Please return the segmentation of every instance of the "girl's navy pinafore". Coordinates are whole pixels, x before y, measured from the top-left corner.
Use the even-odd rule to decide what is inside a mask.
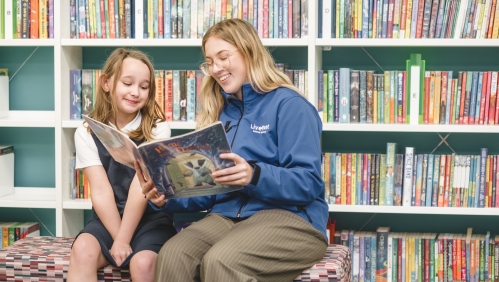
[[[130,243],[133,252],[122,264],[119,268],[128,268],[130,260],[135,253],[144,250],[150,250],[158,253],[164,243],[176,233],[173,223],[172,215],[153,210],[150,205],[147,205],[145,212],[135,231]],[[98,149],[99,156],[113,190],[116,204],[121,217],[123,216],[130,186],[135,174],[135,170],[119,163],[113,159],[107,150],[93,133],[92,136]],[[113,240],[110,234],[103,225],[94,209],[93,211],[93,217],[80,233],[90,233],[98,240],[101,246],[102,252],[109,262],[116,266],[116,264],[109,251],[113,245]],[[134,141],[137,145],[144,141]]]

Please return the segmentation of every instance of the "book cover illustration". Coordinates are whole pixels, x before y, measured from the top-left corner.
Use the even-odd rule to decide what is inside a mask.
[[[178,198],[211,195],[235,191],[243,187],[232,185],[224,185],[214,182],[211,176],[211,172],[233,166],[233,161],[221,159],[219,154],[231,152],[230,147],[221,122],[217,122],[198,130],[170,138],[143,143],[138,146],[125,134],[110,126],[105,125],[86,116],[83,116],[93,131],[116,161],[128,166],[134,168],[134,161],[138,160],[146,178],[152,180],[160,194],[165,194],[165,198]]]

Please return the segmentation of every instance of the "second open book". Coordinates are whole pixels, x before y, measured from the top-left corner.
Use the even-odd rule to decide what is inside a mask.
[[[87,116],[82,115],[94,133],[116,161],[134,169],[134,161],[138,160],[146,179],[151,179],[160,194],[164,194],[168,198],[177,198],[210,195],[234,191],[242,188],[241,186],[229,185],[224,185],[214,182],[210,172],[233,166],[233,161],[221,159],[219,154],[232,152],[221,122],[217,122],[192,132],[164,139],[145,142],[138,146],[124,133],[111,126],[106,125]]]

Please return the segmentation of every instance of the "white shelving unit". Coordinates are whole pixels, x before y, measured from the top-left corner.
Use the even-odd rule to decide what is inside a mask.
[[[201,39],[161,39],[147,40],[125,39],[70,39],[69,1],[54,0],[55,18],[55,38],[42,40],[0,40],[0,47],[50,46],[54,48],[54,111],[11,111],[9,118],[0,119],[0,127],[46,127],[55,129],[55,188],[16,188],[16,193],[0,198],[0,207],[39,208],[55,208],[56,236],[73,236],[84,226],[83,212],[92,208],[89,200],[70,200],[69,154],[74,150],[74,133],[81,121],[69,120],[69,70],[82,68],[82,54],[84,48],[125,46],[130,47],[149,47],[164,48],[175,47],[200,48]],[[308,84],[308,97],[313,104],[317,105],[317,70],[322,69],[323,51],[333,47],[470,47],[499,47],[499,40],[441,39],[316,39],[317,29],[317,1],[309,0],[309,25],[309,37],[301,39],[262,39],[264,45],[271,47],[303,47],[307,49]],[[419,132],[494,133],[499,132],[499,126],[426,125],[352,124],[324,124],[324,131],[396,132]],[[330,205],[329,209],[333,212],[384,213],[409,214],[433,214],[484,215],[499,215],[499,209],[436,208],[416,207],[347,206]],[[171,129],[195,129],[195,122],[170,122]]]

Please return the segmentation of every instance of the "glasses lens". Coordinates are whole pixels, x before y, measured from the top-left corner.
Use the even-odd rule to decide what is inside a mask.
[[[211,76],[211,74],[209,70],[209,67],[208,63],[204,62],[206,63],[202,63],[200,66],[201,71],[206,75],[209,76]]]

